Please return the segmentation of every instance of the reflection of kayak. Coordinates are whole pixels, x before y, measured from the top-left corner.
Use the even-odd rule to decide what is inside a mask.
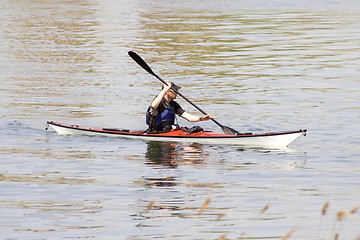
[[[244,133],[246,134],[232,135],[224,134],[207,131],[203,131],[194,133],[190,133],[180,130],[176,130],[169,132],[150,134],[148,134],[143,131],[124,130],[120,129],[98,128],[92,128],[80,127],[76,125],[67,125],[53,122],[52,120],[46,123],[51,126],[58,134],[65,135],[80,135],[99,136],[118,137],[151,141],[189,142],[205,144],[218,144],[235,145],[250,146],[273,147],[286,147],[297,138],[302,135],[305,135],[307,130],[303,130],[283,132],[276,132],[260,134]]]

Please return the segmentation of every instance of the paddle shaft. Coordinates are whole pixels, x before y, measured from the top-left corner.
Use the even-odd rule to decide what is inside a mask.
[[[173,88],[170,88],[174,91],[185,100],[193,106],[202,113],[202,114],[207,115],[207,113],[194,103],[190,100],[177,90]],[[159,80],[163,83],[167,85],[168,85],[166,81],[165,81],[160,77],[154,73],[153,75]],[[221,127],[223,127],[223,125],[221,124],[213,118],[211,118],[212,121]]]

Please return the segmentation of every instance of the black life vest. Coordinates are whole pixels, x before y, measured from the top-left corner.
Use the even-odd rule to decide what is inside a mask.
[[[167,108],[161,113],[156,116],[155,125],[158,126],[160,126],[158,125],[164,122],[168,122],[172,124],[170,125],[173,125],[175,121],[175,114],[174,110],[170,107],[168,108]]]
[[[148,109],[146,113],[146,123],[149,127],[148,131],[146,132],[151,132],[168,131],[172,129],[172,125],[174,125],[176,117],[175,112],[171,106],[168,106],[170,107],[164,109],[163,112],[156,114],[158,115],[152,116],[150,113],[150,106]]]

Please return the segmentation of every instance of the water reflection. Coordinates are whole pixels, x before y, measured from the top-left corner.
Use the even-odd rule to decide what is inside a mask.
[[[165,168],[175,168],[180,165],[197,164],[205,164],[207,156],[208,155],[204,153],[202,144],[186,144],[163,142],[157,142],[153,141],[147,143],[147,150],[146,155],[147,163],[156,167]]]

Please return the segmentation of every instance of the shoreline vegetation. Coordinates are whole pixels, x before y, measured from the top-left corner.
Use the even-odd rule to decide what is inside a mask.
[[[334,220],[332,228],[331,233],[322,232],[323,224],[324,219],[328,213],[330,206],[330,202],[326,202],[323,206],[321,210],[321,214],[319,218],[318,232],[316,238],[313,240],[333,240],[348,239],[348,229],[344,230],[345,221],[349,219],[354,219],[358,217],[357,215],[360,205],[355,207],[350,210],[341,210],[336,213]],[[198,208],[197,212],[196,217],[205,213],[206,209],[208,209],[212,199],[207,197],[202,205]],[[291,240],[291,237],[297,232],[298,228],[294,227],[282,236],[276,237],[271,237],[271,238],[283,240]],[[157,201],[151,201],[146,208],[144,212],[148,213],[152,210],[161,210],[165,208],[157,204]],[[236,239],[265,239],[262,237],[254,237],[248,235],[251,234],[251,231],[247,232],[243,231]],[[259,215],[264,215],[269,209],[271,205],[267,204],[259,211]],[[230,214],[227,213],[220,213],[216,215],[216,221],[220,221],[224,218]],[[222,234],[217,238],[213,238],[219,240],[229,240],[226,234]],[[355,230],[355,226],[354,223],[351,227],[351,230]],[[360,232],[359,234],[355,240],[360,240]],[[330,234],[329,236],[325,236],[326,234]]]

